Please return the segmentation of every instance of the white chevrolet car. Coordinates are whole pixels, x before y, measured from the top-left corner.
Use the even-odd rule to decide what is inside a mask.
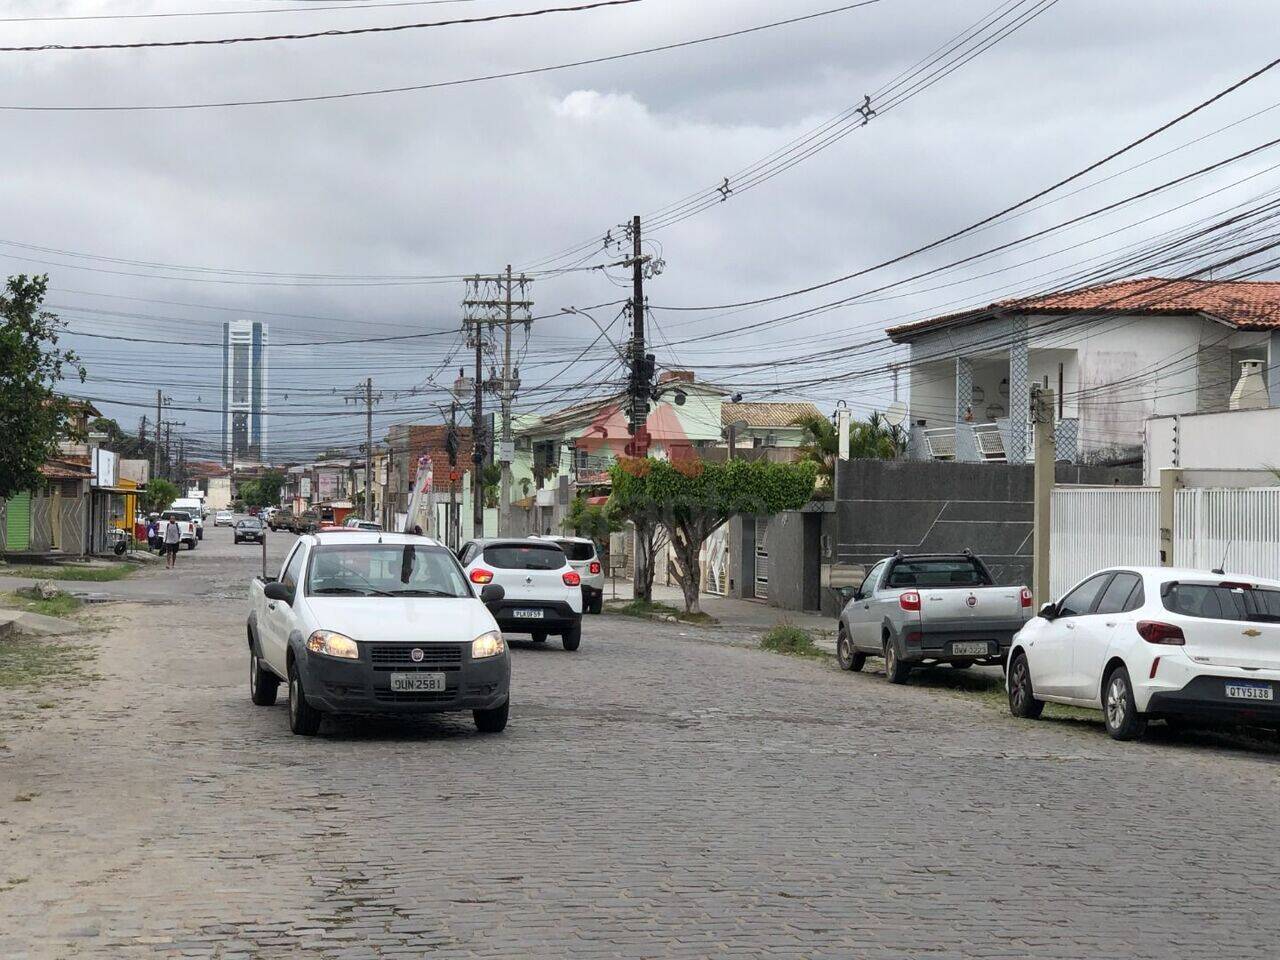
[[[478,590],[490,584],[503,587],[504,597],[486,605],[504,633],[528,633],[535,642],[543,642],[551,635],[560,635],[565,651],[575,651],[580,647],[583,600],[581,575],[573,568],[561,547],[556,542],[529,538],[502,538],[468,541],[459,551],[459,557],[469,580]]]
[[[1038,718],[1046,700],[1102,710],[1109,735],[1120,740],[1139,738],[1151,718],[1177,722],[1189,716],[1275,727],[1280,719],[1280,582],[1243,575],[1164,567],[1108,569],[1086,578],[1055,603],[1047,603],[1013,639],[1006,678],[1010,710],[1016,717]]]

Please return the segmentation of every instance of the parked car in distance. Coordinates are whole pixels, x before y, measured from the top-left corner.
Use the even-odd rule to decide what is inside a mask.
[[[383,529],[381,525],[373,521],[364,520],[359,518],[348,518],[344,524],[344,528],[357,529],[377,532]]]
[[[302,535],[316,532],[321,526],[323,519],[320,511],[316,509],[309,509],[300,514],[292,515],[290,529],[296,534]]]
[[[532,538],[556,543],[565,553],[571,566],[580,575],[584,612],[599,615],[602,611],[604,586],[605,580],[603,566],[598,554],[595,542],[588,538],[574,537],[558,537],[543,535]]]
[[[338,531],[300,537],[287,556],[276,579],[255,578],[250,587],[248,634],[251,699],[258,706],[274,704],[281,681],[288,685],[290,729],[301,735],[315,735],[325,714],[415,714],[469,710],[482,734],[504,730],[509,712],[510,658],[504,639],[485,603],[501,602],[504,590],[495,584],[472,587],[455,557],[436,541],[416,535]]]
[[[214,526],[235,526],[234,514],[229,510],[217,510],[214,516]]]
[[[260,544],[264,542],[266,534],[266,528],[260,519],[255,517],[249,517],[240,520],[235,525],[233,533],[234,544],[249,542]]]
[[[282,508],[270,514],[267,521],[270,530],[274,532],[282,529],[291,531],[293,518],[292,510],[288,508]]]
[[[867,656],[884,656],[886,677],[893,683],[904,683],[913,667],[945,663],[961,669],[974,664],[1003,664],[1014,635],[1031,616],[1031,593],[1025,586],[997,586],[983,560],[967,552],[959,554],[894,555],[876,563],[842,609],[837,630],[837,660],[843,669],[861,671]]]
[[[1103,711],[1107,733],[1119,741],[1140,738],[1153,717],[1176,724],[1190,717],[1280,727],[1280,581],[1182,568],[1134,567],[1099,571],[1072,588],[1058,601],[1045,604],[1014,639],[1006,682],[1011,713],[1022,718],[1038,718],[1047,700]]]
[[[493,584],[503,587],[504,597],[486,603],[504,633],[528,633],[535,642],[543,642],[552,634],[560,635],[564,650],[575,651],[580,647],[583,604],[580,575],[573,569],[563,551],[556,543],[530,538],[500,538],[468,541],[459,549],[459,557],[470,582],[478,588]]]

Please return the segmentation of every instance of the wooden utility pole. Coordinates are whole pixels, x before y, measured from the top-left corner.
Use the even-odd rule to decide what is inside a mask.
[[[1034,431],[1033,580],[1032,590],[1036,609],[1050,601],[1050,571],[1051,499],[1055,476],[1055,443],[1054,390],[1036,385],[1031,388],[1030,404]]]

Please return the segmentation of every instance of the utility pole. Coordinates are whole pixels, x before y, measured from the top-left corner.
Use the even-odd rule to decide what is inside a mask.
[[[482,437],[483,390],[495,390],[499,396],[502,435],[500,445],[490,451],[501,467],[498,533],[509,534],[511,529],[511,464],[514,458],[511,418],[514,398],[520,384],[519,371],[512,363],[512,330],[518,323],[528,329],[532,321],[531,310],[534,302],[527,297],[531,279],[524,275],[514,276],[509,264],[501,275],[477,275],[467,280],[464,322],[476,349],[475,409],[473,413],[477,445]],[[487,383],[483,377],[483,350],[488,347],[487,334],[500,325],[503,329],[502,376],[494,375]],[[476,460],[477,468],[473,480],[474,512],[478,530],[482,530],[483,506],[483,483],[479,476],[482,460]],[[494,437],[485,437],[488,448],[492,448]]]
[[[473,459],[472,482],[473,516],[473,538],[484,537],[484,494],[482,472],[484,459],[483,400],[483,350],[484,340],[479,324],[475,324],[473,331],[475,358],[473,412],[472,421]]]
[[[166,476],[171,479],[173,472],[171,460],[171,438],[172,422],[165,424],[164,439],[164,460]]]
[[[632,256],[623,263],[633,269],[633,293],[630,307],[632,316],[632,336],[629,353],[631,367],[628,392],[630,397],[629,428],[633,438],[632,451],[636,457],[646,457],[649,443],[646,426],[649,409],[649,401],[653,388],[654,358],[646,353],[645,340],[645,310],[644,283],[646,268],[650,258],[643,254],[641,218],[637,215],[633,217],[629,230],[632,241]]]
[[[153,454],[153,460],[152,477],[159,477],[159,456],[161,440],[161,428],[162,406],[163,397],[161,390],[157,390],[156,395],[155,443]]]
[[[363,402],[366,407],[365,476],[364,491],[365,496],[364,515],[366,520],[373,520],[372,475],[372,465],[373,449],[372,440],[373,406],[383,398],[381,393],[374,394],[371,378],[366,378],[364,383],[343,395],[344,402]]]
[[[1034,427],[1033,588],[1035,609],[1050,601],[1050,561],[1051,498],[1055,477],[1055,455],[1054,390],[1033,384],[1030,399],[1032,420]]]
[[[446,519],[446,544],[453,550],[457,550],[460,545],[460,504],[457,497],[457,468],[460,445],[457,429],[456,418],[458,404],[456,400],[451,400],[449,429],[446,438],[446,448],[449,464],[449,500]]]

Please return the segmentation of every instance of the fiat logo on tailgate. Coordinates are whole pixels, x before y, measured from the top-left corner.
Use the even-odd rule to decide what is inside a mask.
[[[969,607],[974,607],[977,603],[977,598],[973,595],[968,595],[966,602]]]
[[[413,648],[410,653],[410,657],[413,662],[418,663],[422,662],[424,658],[424,651],[419,648]]]

